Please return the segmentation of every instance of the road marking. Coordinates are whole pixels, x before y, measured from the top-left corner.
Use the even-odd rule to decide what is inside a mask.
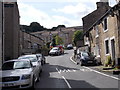
[[[59,74],[61,73],[58,69],[57,67],[56,69]]]
[[[65,78],[63,75],[62,77],[67,84],[69,88],[72,88],[69,83]]]
[[[95,70],[88,67],[82,66],[83,67],[89,69],[89,70],[97,73],[111,78],[118,80],[120,80],[119,78],[109,75],[106,74]],[[77,64],[73,59],[72,61],[72,57],[71,55],[70,59],[73,63]]]
[[[77,64],[77,62],[76,62],[72,59],[72,55],[70,58],[70,59],[73,63]]]
[[[65,78],[63,75],[62,77],[70,89],[71,88],[72,88],[69,83]],[[58,69],[57,67],[56,69],[59,74],[61,74],[61,73]]]
[[[66,69],[60,70],[62,69],[58,70],[57,68],[55,69],[59,72],[57,73],[61,73],[64,72],[62,73],[67,72],[75,72],[77,71],[73,69],[69,70],[71,69]]]
[[[109,75],[106,74],[92,69],[88,67],[82,66],[85,68],[97,73],[105,76],[108,77],[118,80],[120,80],[119,78]]]

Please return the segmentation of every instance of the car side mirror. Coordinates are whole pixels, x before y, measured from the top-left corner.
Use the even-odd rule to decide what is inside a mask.
[[[32,64],[32,67],[36,67],[37,65]]]

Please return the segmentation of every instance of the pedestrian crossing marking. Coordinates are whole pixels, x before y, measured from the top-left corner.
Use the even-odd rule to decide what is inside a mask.
[[[64,70],[59,69],[59,71],[57,68],[58,73],[71,72],[81,71],[84,72],[92,72],[92,70],[86,69],[81,69],[77,70],[73,69],[62,69]]]

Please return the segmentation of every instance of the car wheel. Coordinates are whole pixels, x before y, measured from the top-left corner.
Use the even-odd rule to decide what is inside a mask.
[[[81,65],[79,66],[83,66],[83,62],[81,60],[79,64]]]
[[[44,59],[44,64],[46,64],[46,61]]]
[[[35,77],[33,75],[32,85],[31,89],[34,90],[35,86]]]
[[[41,62],[41,65],[45,64],[44,63],[43,59]]]
[[[39,75],[37,79],[37,82],[41,81],[40,80],[41,73],[39,71]]]

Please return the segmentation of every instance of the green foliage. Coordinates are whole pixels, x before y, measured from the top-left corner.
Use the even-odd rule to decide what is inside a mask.
[[[64,44],[63,43],[63,39],[57,35],[56,35],[55,39],[56,45]]]
[[[20,25],[21,29],[23,29],[27,32],[34,32],[46,30],[47,29],[42,26],[37,22],[32,22],[29,26],[25,25]],[[48,28],[48,30],[49,30],[49,29]]]
[[[57,36],[53,36],[51,47],[52,45],[53,47],[56,46],[56,42],[55,37]]]
[[[41,53],[44,55],[48,55],[48,53],[50,49],[48,48],[46,47],[48,46],[43,46],[41,50]]]
[[[80,41],[82,38],[83,32],[79,30],[75,31],[77,32],[74,32],[73,38],[73,42],[76,47],[77,41]]]
[[[42,27],[39,23],[35,22],[32,22],[30,25],[31,30],[34,32],[40,31],[44,30],[43,25]]]
[[[111,56],[108,56],[106,61],[105,64],[106,68],[107,66],[112,64]]]

